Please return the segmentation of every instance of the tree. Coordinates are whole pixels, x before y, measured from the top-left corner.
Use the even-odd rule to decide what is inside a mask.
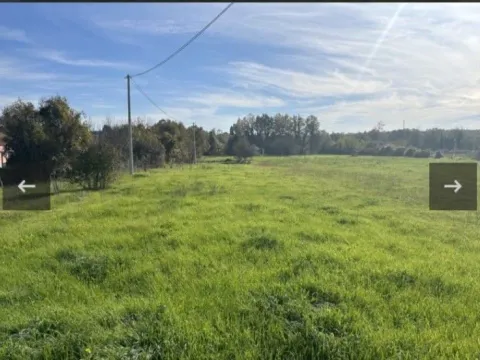
[[[248,141],[246,137],[241,137],[239,138],[238,138],[234,145],[234,153],[237,158],[238,162],[246,162],[252,157],[255,155],[255,151],[251,144]]]
[[[435,159],[438,159],[443,158],[443,153],[442,155],[441,151],[436,151],[435,155]]]
[[[43,171],[52,174],[64,174],[75,154],[79,151],[86,148],[91,140],[90,130],[82,120],[82,114],[71,108],[65,98],[57,96],[41,100],[38,111],[32,103],[26,103],[20,100],[5,108],[2,113],[1,121],[4,125],[6,136],[6,149],[9,154],[8,161],[8,166],[28,166],[34,164],[42,167]]]
[[[84,189],[95,190],[105,189],[114,181],[117,167],[118,154],[115,148],[109,143],[102,141],[96,141],[89,145],[88,148],[78,153],[72,161],[72,166],[67,172],[67,178],[73,183],[80,184]]]
[[[3,109],[1,117],[1,123],[3,124],[5,135],[5,149],[8,154],[8,158],[7,165],[12,166],[45,163],[49,158],[48,154],[45,152],[47,139],[37,111],[32,103],[27,103],[19,100]]]
[[[221,152],[221,143],[217,137],[215,130],[211,130],[208,135],[208,149],[206,153],[208,155],[219,155]]]
[[[146,171],[149,167],[159,167],[164,165],[165,157],[165,149],[158,138],[153,131],[152,131],[147,127],[141,124],[139,124],[133,128],[133,152],[135,161]]]
[[[156,134],[165,149],[166,162],[170,162],[174,159],[178,161],[183,159],[178,159],[179,156],[184,157],[186,152],[181,150],[181,144],[184,140],[186,134],[186,130],[183,124],[180,124],[170,120],[164,120],[162,119],[156,124],[151,128]],[[176,156],[173,156],[175,148],[177,150],[175,153]]]
[[[478,151],[477,151],[475,155],[475,159],[478,161],[480,161],[480,150]]]
[[[83,114],[70,107],[66,98],[58,96],[41,100],[38,112],[40,121],[42,125],[45,135],[44,150],[50,157],[53,172],[63,174],[67,168],[74,155],[88,146],[91,140],[91,133],[88,127],[83,120]]]

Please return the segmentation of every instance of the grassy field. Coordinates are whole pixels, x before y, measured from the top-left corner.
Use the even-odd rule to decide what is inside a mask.
[[[283,158],[256,158],[250,165],[227,165],[214,162],[137,174],[134,178],[126,177],[107,192],[72,192],[56,196],[51,212],[0,212],[0,359],[261,359],[480,359],[480,214],[476,212],[434,212],[428,210],[428,163],[433,159],[381,158],[320,156]]]

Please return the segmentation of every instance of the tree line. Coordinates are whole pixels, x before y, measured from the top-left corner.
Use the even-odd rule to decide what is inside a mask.
[[[274,155],[278,156],[320,154],[375,155],[381,156],[440,157],[444,151],[463,151],[478,152],[480,148],[480,130],[469,130],[459,129],[447,130],[435,128],[423,131],[412,129],[384,131],[384,124],[380,122],[370,130],[356,133],[329,133],[321,129],[319,118],[312,115],[304,117],[298,115],[278,114],[272,116],[267,114],[255,115],[250,114],[237,120],[227,132],[213,129],[208,130],[198,126],[186,126],[182,123],[167,119],[162,119],[152,125],[138,120],[132,125],[134,163],[136,167],[144,169],[194,162],[194,157],[227,155],[235,157],[238,162],[243,162],[256,155]],[[38,106],[19,100],[5,107],[0,116],[0,125],[4,134],[5,147],[8,157],[7,166],[40,164],[55,178],[62,178],[91,189],[104,188],[113,180],[117,170],[128,167],[129,151],[129,130],[127,125],[114,125],[107,122],[100,131],[93,131],[91,125],[86,122],[84,114],[72,108],[65,97],[56,96],[40,100]]]

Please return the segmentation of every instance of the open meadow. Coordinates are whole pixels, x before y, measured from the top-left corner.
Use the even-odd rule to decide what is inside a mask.
[[[428,211],[428,163],[438,160],[397,157],[298,156],[294,157],[255,157],[251,164],[222,164],[220,157],[192,166],[139,172],[132,178],[126,175],[110,189],[99,192],[69,191],[54,197],[50,212],[0,212],[0,359],[256,359],[480,359],[480,212]]]

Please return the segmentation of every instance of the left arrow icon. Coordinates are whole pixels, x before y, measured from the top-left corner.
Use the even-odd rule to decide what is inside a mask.
[[[24,183],[27,181],[23,180],[18,186],[18,187],[22,192],[23,193],[27,192],[24,190],[27,188],[36,188],[36,185],[28,185]]]

